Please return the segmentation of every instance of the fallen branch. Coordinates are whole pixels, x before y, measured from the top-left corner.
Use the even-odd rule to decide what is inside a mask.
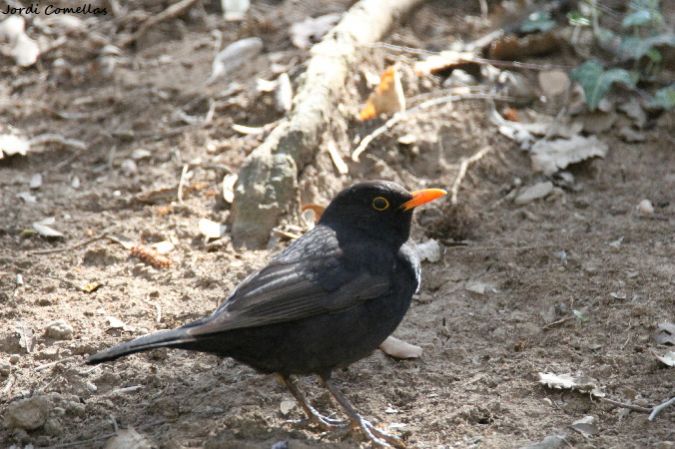
[[[603,397],[598,398],[604,402],[606,402],[616,406],[634,411],[641,413],[651,413],[652,409],[639,406],[618,401],[609,398]]]
[[[478,161],[485,155],[492,150],[492,146],[486,146],[480,150],[470,157],[462,160],[457,177],[456,178],[451,189],[451,205],[457,205],[457,200],[459,188],[467,172],[469,165]]]
[[[97,241],[108,237],[107,233],[103,233],[93,237],[85,240],[73,245],[67,247],[57,248],[46,250],[31,251],[28,255],[43,255],[64,252],[72,251],[79,248],[86,246],[92,243]]]
[[[396,21],[424,0],[361,0],[352,7],[341,20],[311,51],[311,57],[289,114],[246,159],[240,171],[232,211],[232,233],[235,243],[253,247],[261,247],[268,241],[270,233],[282,213],[289,207],[296,195],[297,174],[313,159],[320,146],[321,137],[330,122],[338,119],[336,107],[357,57],[357,48],[380,40]]]
[[[121,48],[126,47],[138,40],[151,28],[162,22],[181,15],[197,2],[199,0],[182,0],[168,7],[160,13],[154,16],[151,16],[140,25],[139,29],[130,36],[120,41],[118,45]]]
[[[675,404],[675,396],[667,401],[663,402],[663,403],[658,405],[653,408],[648,418],[649,421],[653,421],[658,415],[660,413],[666,408],[674,404]]]

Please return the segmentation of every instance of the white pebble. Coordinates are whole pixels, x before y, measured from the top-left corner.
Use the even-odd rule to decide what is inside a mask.
[[[640,215],[645,216],[650,216],[654,214],[654,208],[651,201],[647,199],[643,199],[638,205],[637,208]]]

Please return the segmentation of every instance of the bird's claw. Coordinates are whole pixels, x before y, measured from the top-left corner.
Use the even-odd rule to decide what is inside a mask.
[[[354,423],[357,426],[363,431],[368,440],[378,446],[387,448],[406,449],[405,443],[399,438],[380,430],[360,415],[358,421]]]
[[[340,430],[344,429],[348,426],[347,422],[337,419],[330,418],[317,413],[318,414],[312,414],[310,420],[312,422],[324,430]]]

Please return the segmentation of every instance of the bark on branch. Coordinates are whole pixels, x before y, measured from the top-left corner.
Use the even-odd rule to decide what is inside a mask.
[[[345,84],[356,60],[358,47],[380,40],[398,19],[424,0],[361,0],[352,7],[341,20],[311,51],[311,56],[289,116],[277,126],[263,143],[247,157],[240,171],[232,211],[232,233],[235,244],[261,248],[268,241],[270,233],[281,215],[293,202],[296,192],[298,172],[313,159],[319,147],[322,134],[330,120],[337,118],[337,105]]]

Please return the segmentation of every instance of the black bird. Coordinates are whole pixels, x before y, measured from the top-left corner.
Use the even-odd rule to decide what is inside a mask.
[[[158,332],[123,343],[91,356],[87,363],[96,364],[134,353],[161,347],[167,347],[212,353],[240,361],[262,372],[279,374],[310,419],[324,428],[346,427],[346,423],[322,416],[308,402],[289,376],[317,374],[349,418],[352,425],[360,427],[368,439],[380,446],[404,447],[400,440],[377,429],[359,414],[331,380],[331,370],[348,365],[369,355],[392,333],[401,321],[420,283],[420,262],[408,241],[414,208],[445,195],[445,190],[426,189],[410,193],[396,183],[376,181],[359,183],[340,192],[327,207],[316,226],[271,260],[267,266],[249,277],[209,316],[172,330]]]

